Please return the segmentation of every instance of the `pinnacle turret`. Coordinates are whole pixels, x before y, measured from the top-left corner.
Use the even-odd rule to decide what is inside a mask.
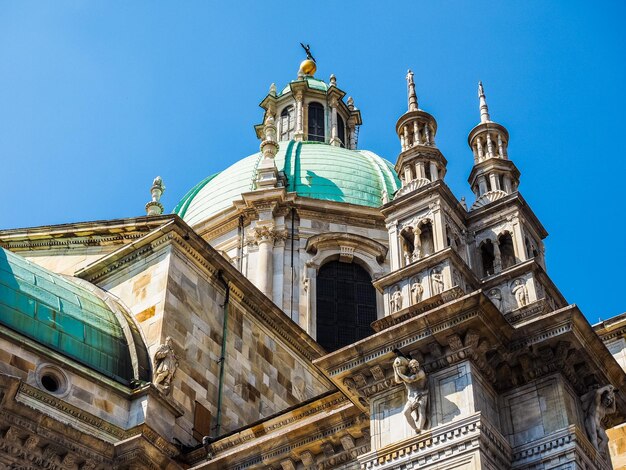
[[[416,91],[413,72],[409,69],[406,76],[408,100],[408,110],[399,119],[396,125],[396,130],[401,146],[401,151],[396,164],[396,170],[402,182],[402,188],[398,191],[397,196],[410,192],[444,177],[447,162],[435,144],[435,137],[437,129],[437,123],[433,116],[419,108]]]
[[[472,190],[476,196],[476,201],[472,206],[472,210],[516,191],[519,183],[519,172],[513,163],[509,160],[507,151],[509,136],[508,132],[504,126],[492,121],[490,116],[483,84],[478,82],[478,91],[480,118],[480,123],[469,132],[468,143],[473,152],[474,158],[474,166],[470,175],[469,180]]]

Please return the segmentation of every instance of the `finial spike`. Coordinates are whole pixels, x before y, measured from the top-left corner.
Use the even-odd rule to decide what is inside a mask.
[[[478,93],[480,105],[480,111],[481,123],[490,122],[490,117],[483,86],[482,81],[479,81],[478,86]]]
[[[275,82],[270,85],[269,94],[272,96],[276,96],[277,91]]]
[[[166,189],[161,177],[157,176],[154,180],[151,188],[151,192],[152,200],[147,203],[145,207],[147,216],[152,216],[161,215],[164,210],[163,206],[160,202],[160,199],[165,190]]]
[[[409,69],[406,77],[408,86],[408,111],[416,111],[418,108],[417,96],[416,96],[414,80],[414,76],[413,72]]]

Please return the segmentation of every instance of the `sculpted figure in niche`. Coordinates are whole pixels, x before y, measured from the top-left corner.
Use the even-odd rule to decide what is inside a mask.
[[[586,414],[585,419],[585,427],[589,438],[591,442],[601,453],[605,454],[606,445],[608,442],[608,437],[605,431],[603,422],[606,416],[613,414],[616,410],[616,399],[615,394],[617,391],[611,384],[590,392],[580,397],[583,405],[583,410]]]
[[[394,313],[402,309],[402,305],[403,301],[402,294],[399,286],[395,286],[395,287],[390,297],[390,313]]]
[[[419,303],[422,299],[423,291],[423,287],[420,282],[419,278],[415,277],[411,279],[411,285],[410,289],[411,293],[411,301],[413,305]]]
[[[440,269],[434,269],[431,273],[431,277],[432,295],[436,295],[442,293],[444,289],[443,275]]]
[[[403,411],[408,423],[418,434],[425,429],[428,400],[428,380],[426,374],[416,359],[410,359],[404,356],[398,351],[395,353],[399,355],[393,361],[394,378],[396,383],[404,383],[407,391],[407,399]]]
[[[414,238],[413,242],[414,246],[414,250],[412,256],[412,260],[414,261],[420,259],[422,256],[422,251],[420,235],[421,235],[421,230],[417,227],[415,227],[414,232]]]
[[[489,291],[488,295],[490,299],[498,309],[498,310],[502,310],[502,296],[500,290],[494,288]]]
[[[523,307],[528,304],[528,294],[527,289],[525,283],[522,279],[516,279],[513,283],[512,288],[511,286],[511,291],[515,298],[517,303],[517,307],[519,308]]]
[[[167,337],[165,343],[160,346],[154,354],[153,365],[154,374],[153,375],[153,383],[159,391],[166,395],[169,394],[171,387],[171,382],[179,363],[174,351],[171,337]]]

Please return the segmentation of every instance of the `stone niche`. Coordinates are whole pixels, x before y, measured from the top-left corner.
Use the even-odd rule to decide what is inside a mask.
[[[421,434],[428,434],[431,429],[465,418],[479,412],[497,428],[499,424],[497,410],[497,399],[494,391],[482,378],[479,373],[468,360],[432,374],[428,376],[429,394],[427,412],[428,418],[426,428]],[[407,393],[403,385],[398,385],[376,396],[371,399],[371,442],[372,450],[377,450],[399,441],[416,436],[415,432],[409,425],[403,411],[406,401]]]

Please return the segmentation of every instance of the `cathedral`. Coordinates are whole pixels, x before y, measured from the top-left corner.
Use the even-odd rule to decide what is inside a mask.
[[[333,74],[327,82],[316,77],[316,63],[308,48],[296,77],[280,88],[273,84],[261,102],[263,117],[255,129],[261,150],[196,183],[168,215],[160,201],[166,186],[160,177],[154,178],[144,217],[0,230],[0,469],[275,469],[445,470],[449,469],[592,470],[626,469],[626,314],[591,326],[577,306],[564,298],[547,273],[543,242],[548,233],[519,191],[520,173],[508,151],[509,131],[491,118],[483,85],[478,83],[476,126],[469,131],[466,157],[474,160],[468,179],[474,200],[457,199],[445,182],[448,160],[437,147],[437,121],[419,103],[411,70],[407,75],[407,108],[395,125],[400,150],[393,163],[357,145],[362,116],[353,99],[340,89]]]

